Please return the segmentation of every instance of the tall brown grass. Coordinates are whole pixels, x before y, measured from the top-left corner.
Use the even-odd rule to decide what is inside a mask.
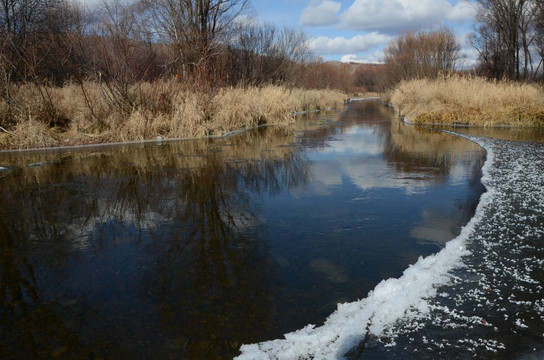
[[[450,76],[442,76],[435,80],[421,79],[401,82],[393,92],[390,100],[399,114],[414,123],[459,124],[466,124],[482,126],[544,126],[544,89],[538,85],[508,81],[494,81],[476,77]]]
[[[212,90],[192,89],[174,80],[134,84],[126,94],[117,93],[114,88],[95,82],[87,82],[83,84],[68,84],[62,87],[39,87],[33,84],[11,85],[9,100],[0,99],[0,123],[9,133],[0,130],[0,149],[29,148],[153,139],[159,136],[163,138],[195,138],[213,135],[220,136],[234,130],[251,128],[263,124],[277,124],[293,122],[293,117],[289,113],[337,106],[347,99],[344,93],[332,90],[308,90],[278,86],[220,88]]]

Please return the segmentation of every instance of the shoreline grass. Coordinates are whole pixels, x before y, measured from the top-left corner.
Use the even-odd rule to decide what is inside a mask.
[[[39,87],[32,84],[12,85],[8,92],[10,96],[0,99],[0,118],[5,131],[0,130],[0,150],[43,148],[150,140],[158,138],[202,138],[210,136],[221,136],[232,131],[247,129],[266,124],[287,124],[294,121],[291,113],[337,107],[347,99],[347,94],[334,90],[309,90],[276,86],[220,88],[213,90],[193,90],[174,80],[135,84],[121,94],[114,88],[93,82],[87,82],[83,84],[69,84],[62,87]]]
[[[471,125],[486,127],[497,126],[528,127],[544,127],[544,89],[539,85],[507,81],[493,81],[477,77],[459,76],[442,76],[435,80],[425,79],[418,79],[400,83],[392,93],[390,102],[395,107],[397,114],[413,123],[420,124]]]

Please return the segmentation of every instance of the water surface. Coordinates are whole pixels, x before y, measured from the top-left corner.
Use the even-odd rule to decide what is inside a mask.
[[[398,276],[420,257],[439,252],[472,216],[483,189],[480,179],[485,152],[475,143],[449,134],[408,126],[394,119],[392,111],[376,102],[353,102],[340,111],[305,117],[288,127],[268,127],[224,139],[121,146],[76,151],[0,153],[0,208],[1,358],[152,358],[229,359],[239,354],[239,346],[271,339],[309,324],[322,324],[338,304],[364,298],[381,280]]]
[[[423,359],[430,358],[525,359],[544,359],[544,245],[544,135],[541,129],[456,129],[463,136],[467,135],[486,149],[489,155],[486,164],[485,184],[487,192],[477,213],[472,230],[464,239],[467,251],[458,267],[451,272],[451,281],[437,289],[437,296],[428,297],[428,312],[412,317],[400,318],[393,324],[387,337],[371,338],[360,358],[369,359]]]

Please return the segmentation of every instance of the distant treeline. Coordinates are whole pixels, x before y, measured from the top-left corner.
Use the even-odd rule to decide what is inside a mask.
[[[23,124],[29,128],[37,122],[63,134],[81,131],[93,136],[100,134],[101,139],[116,139],[107,135],[136,114],[144,114],[141,126],[165,116],[172,125],[154,133],[140,132],[136,138],[176,133],[178,137],[186,133],[169,131],[187,118],[178,118],[189,107],[187,93],[197,94],[199,114],[197,128],[212,129],[205,123],[214,112],[207,99],[215,98],[222,89],[278,87],[283,91],[293,88],[339,90],[346,93],[382,92],[393,88],[403,80],[438,77],[444,74],[459,72],[460,46],[455,34],[448,28],[403,33],[393,40],[385,50],[383,64],[346,64],[338,62],[324,62],[311,53],[308,39],[302,31],[258,22],[247,0],[104,0],[90,9],[73,0],[0,0],[0,136],[0,143],[21,144]],[[468,72],[491,78],[529,81],[542,80],[544,52],[544,0],[475,0],[478,14],[472,41],[479,54],[478,66]],[[252,122],[261,122],[260,114]],[[19,137],[16,142],[7,135]],[[224,130],[234,127],[223,124]]]
[[[271,25],[251,25],[240,20],[252,21],[250,17],[242,17],[247,10],[247,0],[192,0],[134,1],[108,0],[90,10],[68,0],[2,0],[0,18],[1,48],[0,69],[3,81],[46,81],[59,86],[68,81],[92,80],[110,82],[123,86],[138,81],[151,81],[159,78],[174,77],[187,81],[227,84],[287,81],[297,75],[292,66],[308,56],[303,34],[290,29],[278,29]]]
[[[218,86],[278,84],[312,88],[332,87],[347,90],[382,90],[406,78],[434,76],[437,72],[456,69],[459,57],[459,46],[455,35],[448,29],[402,34],[389,45],[384,56],[385,67],[368,66],[358,69],[351,65],[340,66],[319,61],[309,51],[307,38],[302,31],[257,22],[248,0],[105,0],[91,9],[71,0],[0,0],[0,82],[5,93],[5,83],[29,81],[61,86],[68,81],[101,80],[121,91],[134,82],[171,78],[197,85]],[[544,0],[476,0],[477,18],[471,40],[479,55],[477,73],[490,77],[533,80],[541,76],[544,56]]]
[[[115,134],[121,125],[138,115],[142,120],[138,125],[139,131],[131,139],[150,138],[156,136],[192,136],[203,132],[209,134],[233,129],[240,121],[223,120],[221,125],[212,123],[211,115],[216,113],[210,99],[217,99],[222,88],[244,88],[249,97],[258,88],[278,86],[277,92],[289,88],[340,90],[344,92],[374,91],[383,86],[377,65],[356,66],[351,64],[323,63],[309,52],[307,36],[301,31],[257,22],[246,0],[105,0],[91,8],[70,0],[0,0],[0,136],[0,147],[46,146],[63,141],[79,143],[102,141],[117,141],[127,134]],[[285,105],[279,103],[276,110],[260,109],[248,123],[282,120],[270,117]],[[146,131],[166,118],[170,124],[153,132]],[[325,100],[313,104],[317,106],[331,106],[331,101]],[[186,113],[192,108],[197,109],[190,117]],[[89,139],[81,139],[81,132],[89,135]],[[48,133],[43,126],[49,127],[54,133]],[[285,111],[297,111],[298,106]],[[330,93],[321,96],[324,100]]]
[[[106,83],[122,97],[130,84],[140,81],[175,78],[196,86],[220,86],[278,84],[310,88],[330,88],[376,90],[374,80],[353,71],[352,67],[326,64],[312,56],[308,48],[306,35],[298,30],[257,23],[250,10],[248,0],[141,0],[135,1],[107,0],[90,9],[68,0],[1,0],[0,5],[0,72],[1,90],[5,96],[6,84],[16,82],[32,82],[60,86],[68,82],[97,81]]]

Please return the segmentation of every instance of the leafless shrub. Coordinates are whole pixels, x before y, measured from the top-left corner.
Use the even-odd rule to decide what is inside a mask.
[[[436,78],[441,72],[454,70],[459,57],[458,53],[460,48],[455,36],[450,29],[442,29],[437,31],[427,31],[411,32],[400,35],[389,44],[385,51],[385,62],[388,68],[391,83],[395,83],[401,80],[406,80],[425,77]]]

